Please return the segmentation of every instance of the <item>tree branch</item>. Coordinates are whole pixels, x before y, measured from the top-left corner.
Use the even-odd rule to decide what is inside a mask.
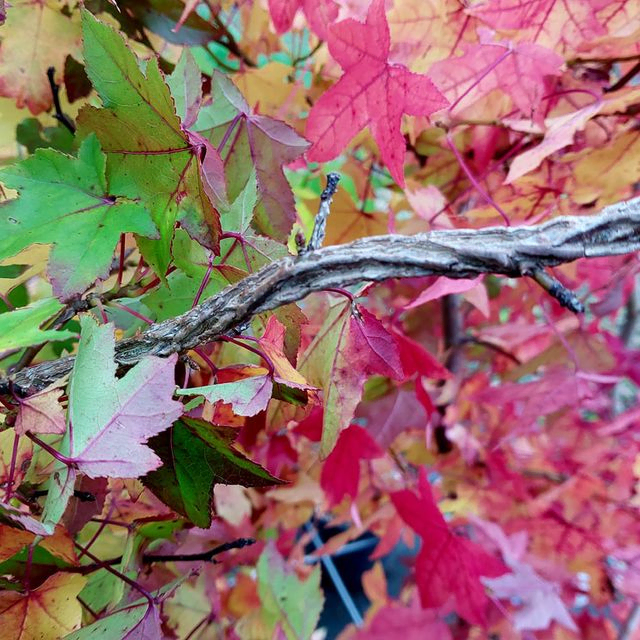
[[[301,256],[288,256],[264,267],[182,315],[151,326],[138,336],[120,341],[116,346],[116,362],[129,367],[148,355],[164,357],[219,339],[258,314],[304,298],[312,292],[343,287],[360,282],[435,275],[453,278],[470,278],[485,273],[517,277],[539,274],[540,270],[583,258],[626,254],[640,250],[640,197],[604,208],[598,215],[559,217],[537,226],[498,227],[475,230],[440,230],[412,236],[391,235],[365,238],[348,244],[324,247]],[[0,380],[0,393],[13,389],[18,394],[29,395],[69,373],[73,365],[73,356],[54,361],[41,363]]]

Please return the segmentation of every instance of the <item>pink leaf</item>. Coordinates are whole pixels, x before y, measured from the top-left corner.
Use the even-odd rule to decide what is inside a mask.
[[[327,161],[341,153],[352,138],[365,126],[369,126],[380,150],[381,156],[398,185],[404,186],[403,164],[406,145],[401,130],[401,114],[428,115],[446,106],[447,102],[429,78],[409,71],[404,65],[389,64],[390,37],[385,12],[384,0],[372,0],[365,24],[352,19],[343,20],[329,29],[328,43],[330,52],[346,72],[335,85],[324,94],[313,107],[309,115],[306,132],[314,144],[308,152],[309,161]]]
[[[546,119],[545,124],[547,129],[541,143],[517,156],[511,164],[505,183],[509,184],[529,172],[537,168],[542,162],[546,158],[556,151],[572,144],[576,132],[582,129],[591,118],[599,112],[604,103],[598,99],[596,102],[568,114]]]
[[[511,565],[513,573],[494,578],[482,578],[482,582],[491,589],[496,597],[503,599],[519,598],[525,605],[513,614],[514,626],[517,631],[531,630],[531,631],[547,629],[554,619],[563,626],[573,631],[579,631],[570,615],[560,596],[558,585],[542,578],[527,564],[516,562]]]
[[[449,294],[462,293],[466,292],[482,284],[482,275],[472,279],[452,279],[444,277],[438,278],[436,282],[423,292],[414,300],[403,308],[407,309],[411,309]]]
[[[328,498],[331,505],[337,505],[347,495],[354,499],[357,494],[360,471],[360,461],[381,457],[385,454],[380,447],[372,438],[366,430],[359,426],[352,424],[346,429],[342,431],[334,449],[325,461],[321,475],[320,483]]]
[[[303,10],[309,25],[316,35],[323,40],[327,40],[327,27],[334,22],[338,14],[338,5],[332,0],[269,0],[269,9],[276,31],[280,34],[289,30],[293,22],[295,15],[299,9]]]
[[[174,372],[177,354],[167,358],[147,357],[120,378],[115,378],[116,366],[114,359],[115,340],[112,325],[97,326],[91,316],[81,316],[82,335],[70,385],[69,416],[70,424],[60,452],[75,462],[77,469],[92,478],[111,476],[129,478],[138,477],[159,466],[161,461],[152,450],[144,445],[147,440],[170,426],[182,414],[182,404],[171,399],[175,387]]]
[[[419,429],[423,430],[427,427],[428,419],[425,409],[414,392],[401,388],[396,388],[389,393],[372,401],[360,404],[357,409],[355,414],[357,418],[365,418],[367,431],[381,447],[387,447],[392,444],[398,434],[408,429]]]
[[[522,43],[515,45],[507,45],[500,43],[468,45],[463,56],[453,57],[437,62],[431,67],[430,74],[435,84],[453,104],[452,109],[457,115],[494,90],[499,90],[510,96],[514,104],[525,117],[539,120],[542,114],[540,107],[546,91],[545,76],[559,75],[563,60],[561,56],[546,48],[529,43]]]
[[[447,379],[451,378],[451,373],[430,353],[421,345],[397,330],[394,330],[394,335],[397,341],[402,365],[405,375],[409,377],[417,373],[428,378],[443,379]]]

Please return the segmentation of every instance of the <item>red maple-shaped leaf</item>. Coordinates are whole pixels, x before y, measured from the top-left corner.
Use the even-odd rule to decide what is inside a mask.
[[[422,546],[416,560],[416,580],[422,604],[424,608],[450,607],[471,624],[486,624],[485,608],[489,601],[480,578],[502,575],[507,570],[501,562],[470,541],[455,535],[449,528],[435,502],[425,471],[421,468],[419,480],[419,495],[407,489],[391,494],[392,501],[403,520],[422,537]]]
[[[269,0],[269,9],[276,31],[280,34],[289,30],[298,10],[302,9],[309,25],[314,32],[323,40],[327,40],[327,27],[336,19],[339,9],[337,4],[331,0]]]
[[[353,424],[341,433],[335,447],[324,463],[321,475],[320,483],[328,498],[331,505],[338,504],[347,494],[353,498],[357,495],[360,472],[360,461],[373,459],[381,457],[385,453],[363,427]]]
[[[378,145],[382,159],[398,184],[404,186],[403,170],[405,149],[405,141],[401,131],[401,118],[403,113],[426,116],[448,105],[447,101],[427,76],[410,72],[405,66],[389,63],[390,35],[385,13],[384,0],[373,0],[364,24],[352,19],[343,20],[329,29],[328,44],[331,55],[341,65],[345,72],[335,85],[320,98],[310,112],[306,132],[313,145],[307,154],[310,161],[327,161],[341,153],[350,140],[365,126],[369,127]]]

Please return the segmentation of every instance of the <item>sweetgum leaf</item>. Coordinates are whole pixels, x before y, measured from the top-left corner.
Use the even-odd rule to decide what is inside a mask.
[[[360,471],[360,461],[378,458],[383,456],[384,452],[367,431],[358,425],[353,424],[341,432],[336,445],[325,461],[321,473],[320,483],[332,506],[340,503],[344,497],[348,495],[353,499],[357,494]]]
[[[214,146],[224,153],[230,199],[235,200],[245,187],[255,171],[259,198],[255,213],[254,225],[259,232],[281,241],[286,241],[295,217],[295,206],[291,189],[281,168],[299,157],[308,148],[308,142],[286,124],[269,117],[253,114],[246,101],[229,78],[215,70],[212,80],[212,103],[203,107],[200,111],[194,130],[200,133]]]
[[[455,611],[471,624],[485,625],[486,621],[486,607],[490,603],[481,581],[481,577],[494,577],[506,573],[506,567],[496,558],[488,554],[480,547],[470,541],[456,535],[450,530],[435,501],[423,467],[420,471],[418,493],[407,490],[391,493],[391,499],[400,516],[423,540],[415,565],[417,583],[423,608],[436,608],[447,604],[453,599]]]
[[[78,117],[78,132],[81,137],[95,131],[108,157],[108,169],[112,186],[118,194],[141,199],[150,210],[160,232],[161,240],[155,243],[147,241],[139,243],[145,255],[160,276],[164,276],[171,257],[171,245],[175,224],[179,221],[192,237],[213,250],[217,250],[220,231],[219,215],[210,201],[225,201],[223,166],[217,151],[203,140],[196,139],[183,129],[169,89],[154,58],[147,62],[145,71],[119,34],[83,10],[84,55],[87,73],[105,108],[84,107]]]
[[[398,379],[404,377],[395,339],[366,308],[358,307],[359,318],[352,315],[350,302],[335,304],[318,333],[300,359],[299,370],[309,382],[323,389],[324,414],[321,453],[324,458],[332,451],[341,430],[347,427],[353,417],[357,405],[361,398],[364,384],[367,378],[374,374],[386,375]]]
[[[61,434],[65,432],[66,428],[64,412],[59,402],[59,398],[63,395],[62,389],[48,389],[25,398],[19,398],[19,408],[14,427],[16,433],[22,435],[29,431],[36,434],[40,433]]]
[[[52,104],[52,95],[47,76],[47,69],[53,66],[57,71],[56,82],[60,82],[65,59],[68,54],[78,52],[80,41],[80,29],[76,16],[63,14],[55,3],[37,2],[12,2],[9,6],[0,52],[0,95],[15,99],[18,107],[27,106],[32,114],[36,115],[51,108]]]
[[[16,640],[28,640],[34,638],[45,640],[56,640],[81,627],[82,609],[77,597],[86,581],[85,576],[57,572],[36,589],[30,590],[25,593],[11,592],[0,593],[0,614],[4,636]]]
[[[311,29],[324,41],[327,37],[327,27],[334,22],[338,15],[339,7],[333,0],[269,0],[269,9],[277,33],[284,33],[291,28],[295,15],[299,9],[303,10]]]
[[[213,404],[220,402],[232,405],[235,414],[243,416],[252,416],[266,409],[272,394],[273,384],[272,378],[266,374],[265,375],[251,376],[239,380],[200,387],[177,390],[177,395],[202,395]]]
[[[564,59],[550,49],[530,43],[520,43],[513,45],[506,43],[484,43],[465,47],[463,56],[451,57],[437,62],[430,68],[430,76],[442,92],[455,106],[454,113],[474,113],[469,108],[479,99],[488,95],[493,91],[500,91],[508,95],[517,109],[527,118],[539,122],[543,119],[544,97],[547,92],[545,78],[560,75]]]
[[[258,591],[262,605],[259,614],[267,632],[266,637],[273,637],[275,632],[279,627],[281,636],[291,640],[309,639],[314,631],[324,604],[324,597],[320,587],[321,572],[318,565],[305,580],[299,579],[294,570],[288,566],[273,544],[269,543],[257,562]]]
[[[381,156],[394,179],[400,186],[404,186],[404,158],[406,145],[401,130],[401,114],[428,115],[446,106],[448,102],[428,77],[410,72],[404,65],[389,64],[390,40],[384,0],[372,0],[364,25],[350,18],[329,27],[328,45],[332,56],[346,72],[314,105],[309,115],[305,132],[314,144],[308,152],[308,160],[323,161],[332,159],[342,152],[351,139],[366,126],[370,128],[380,150]]]
[[[201,73],[191,53],[185,48],[172,74],[167,77],[166,82],[170,89],[175,104],[176,112],[180,118],[184,127],[189,127],[195,123],[202,98]]]
[[[77,159],[50,149],[40,149],[32,156],[19,163],[0,170],[0,179],[6,186],[19,190],[20,196],[2,205],[0,223],[0,260],[13,255],[34,243],[53,243],[48,270],[55,294],[62,299],[81,293],[97,279],[108,275],[115,246],[123,232],[132,232],[151,237],[157,235],[157,230],[147,210],[138,203],[127,199],[108,182],[105,175],[105,156],[96,137],[92,135],[83,140]]]
[[[175,511],[187,517],[197,526],[206,529],[211,525],[211,514],[213,502],[213,489],[216,484],[238,484],[249,487],[271,486],[282,483],[262,467],[248,459],[231,445],[236,436],[234,428],[219,427],[200,420],[185,417],[175,422],[171,430],[157,436],[149,443],[163,462],[163,466],[145,476],[142,482]]]
[[[148,640],[165,637],[162,631],[159,609],[154,605],[150,605],[146,600],[144,602],[126,606],[103,617],[75,632],[65,636],[65,640],[88,640],[94,638],[117,638],[121,640]]]
[[[178,587],[192,574],[186,571],[183,575],[153,592],[153,603],[146,598],[139,599],[133,602],[125,602],[116,609],[108,614],[98,618],[95,622],[65,637],[66,640],[81,640],[97,638],[116,638],[120,640],[153,640],[166,637],[161,620],[160,609],[165,601],[173,595]]]
[[[144,443],[151,437],[168,428],[182,412],[182,404],[173,400],[175,355],[165,359],[150,357],[144,359],[120,378],[116,378],[116,365],[114,359],[115,340],[112,325],[98,326],[90,316],[84,315],[81,319],[82,334],[69,389],[69,411],[67,431],[60,447],[60,453],[73,461],[73,465],[59,463],[51,477],[42,523],[49,529],[61,518],[74,487],[77,470],[92,478],[109,476],[113,477],[136,478],[161,465],[161,460]]]
[[[39,328],[45,321],[51,318],[64,307],[56,298],[45,298],[32,303],[27,306],[0,315],[0,351],[40,344],[52,340],[63,340],[75,337],[75,332],[63,330],[44,330]]]

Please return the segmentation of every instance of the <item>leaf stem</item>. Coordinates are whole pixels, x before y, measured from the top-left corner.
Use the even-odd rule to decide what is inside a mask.
[[[59,452],[48,444],[43,441],[30,431],[26,431],[26,436],[39,446],[46,451],[55,459],[65,465],[71,467],[75,468],[77,464],[75,460],[64,455]]]
[[[152,595],[137,582],[111,566],[109,561],[106,562],[100,559],[88,550],[78,543],[74,541],[74,546],[101,568],[103,568],[113,575],[119,578],[146,598],[150,606],[155,606],[156,600]]]
[[[467,166],[462,156],[458,150],[452,138],[450,131],[447,131],[446,136],[447,143],[453,152],[458,162],[472,184],[488,204],[494,207],[504,220],[506,226],[510,226],[509,218],[502,208],[481,186]]]

